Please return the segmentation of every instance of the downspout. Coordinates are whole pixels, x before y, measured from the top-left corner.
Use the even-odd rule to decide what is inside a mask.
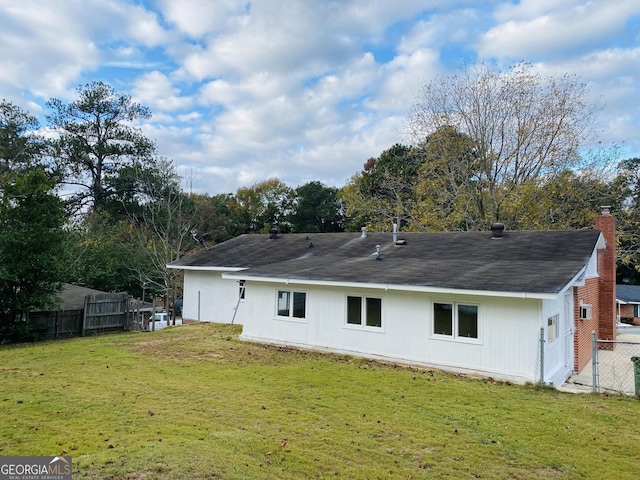
[[[544,326],[540,328],[540,385],[544,385],[544,369],[545,357],[544,353],[545,347],[544,330]]]

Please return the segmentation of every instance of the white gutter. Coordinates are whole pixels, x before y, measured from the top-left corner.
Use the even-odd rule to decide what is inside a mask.
[[[312,285],[338,287],[359,288],[377,289],[382,290],[421,292],[427,293],[450,294],[481,296],[517,298],[528,299],[548,299],[552,300],[558,297],[558,293],[530,292],[515,292],[462,289],[435,287],[427,286],[409,285],[370,283],[349,282],[317,280],[254,276],[248,275],[242,277],[243,280],[249,280],[259,282],[304,285]],[[238,279],[239,275],[231,273],[229,274],[222,274],[222,279]]]
[[[209,267],[205,266],[183,266],[167,264],[165,268],[175,269],[188,270],[211,271],[234,272],[242,271],[248,269],[248,267],[227,267],[213,266]]]

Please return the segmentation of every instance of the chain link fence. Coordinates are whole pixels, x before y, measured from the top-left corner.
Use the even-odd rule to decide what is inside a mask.
[[[595,332],[592,333],[592,360],[578,373],[572,375],[563,386],[567,391],[580,392],[594,392],[618,394],[640,397],[640,329],[634,326],[634,333],[619,331],[616,340],[605,340],[597,339]]]
[[[593,392],[616,393],[626,395],[640,396],[640,343],[638,335],[620,335],[617,340],[600,340],[596,338],[594,333],[592,346],[593,350],[592,366],[593,378]]]

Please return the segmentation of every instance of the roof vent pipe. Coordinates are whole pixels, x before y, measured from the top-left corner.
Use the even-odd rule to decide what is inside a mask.
[[[274,227],[269,230],[269,238],[272,239],[276,239],[278,235],[278,229]]]
[[[398,234],[397,236],[398,229],[398,225],[399,224],[395,223],[393,225],[393,243],[395,244],[398,240]]]
[[[498,239],[503,238],[504,234],[505,225],[500,222],[496,222],[491,225],[492,237],[494,239]]]
[[[366,229],[367,228],[363,226],[361,229],[361,238],[366,238],[367,236]]]

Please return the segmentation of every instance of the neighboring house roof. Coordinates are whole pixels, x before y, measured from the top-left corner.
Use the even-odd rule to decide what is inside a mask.
[[[368,233],[365,239],[358,233],[283,234],[272,240],[266,235],[243,235],[172,263],[167,267],[186,269],[243,271],[234,275],[239,278],[299,280],[346,283],[383,284],[485,291],[558,293],[582,272],[596,247],[604,244],[599,230],[577,230],[573,231],[507,231],[502,238],[493,238],[491,232],[478,232],[400,233],[397,237],[406,241],[406,245],[394,245],[391,233]],[[376,260],[376,245],[380,245],[380,261]]]
[[[636,285],[616,285],[616,299],[621,303],[630,303],[632,304],[636,303],[640,304],[640,286]]]
[[[65,310],[83,310],[85,306],[85,296],[92,294],[106,293],[102,291],[76,285],[65,283],[62,290],[59,295],[60,302],[58,306],[55,306],[50,309],[44,311]],[[37,312],[42,310],[33,310]]]
[[[105,293],[105,292],[98,290],[71,284],[65,284],[61,293],[60,296],[61,301],[59,309],[62,310],[81,310],[85,308],[85,298],[87,295]]]

